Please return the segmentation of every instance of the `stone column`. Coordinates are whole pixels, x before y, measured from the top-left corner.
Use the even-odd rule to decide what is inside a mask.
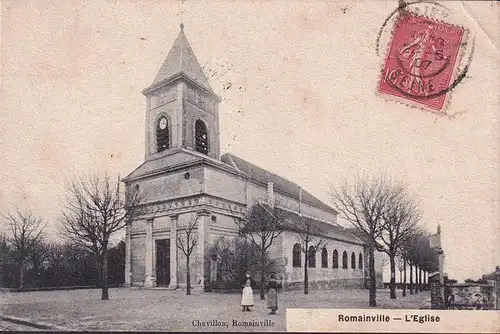
[[[131,224],[126,225],[126,230],[125,251],[125,287],[130,287],[131,285],[131,280],[132,276],[131,269]]]
[[[146,239],[145,262],[145,276],[144,287],[153,287],[153,219],[148,219],[146,222]]]
[[[177,227],[178,215],[170,216],[171,222],[170,245],[170,280],[169,289],[175,289],[178,287],[177,278]]]
[[[206,210],[202,210],[197,212],[198,218],[198,223],[197,227],[198,231],[197,258],[197,279],[195,287],[203,292],[204,286],[205,262],[205,250],[207,238],[209,234],[209,229],[210,227],[209,222],[210,216],[210,212]]]

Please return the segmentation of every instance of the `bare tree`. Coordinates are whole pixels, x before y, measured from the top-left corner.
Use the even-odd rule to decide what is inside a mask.
[[[244,281],[246,272],[254,272],[258,270],[260,249],[246,239],[234,238],[230,240],[224,236],[217,239],[206,254],[206,259],[210,260],[215,256],[217,259],[217,270],[223,280],[230,281]]]
[[[274,241],[280,236],[285,225],[286,217],[286,211],[278,207],[278,205],[270,206],[264,203],[257,202],[250,207],[245,219],[240,219],[236,218],[236,222],[239,227],[239,233],[260,249],[259,264],[260,270],[260,299],[265,300],[265,279],[269,263],[269,250]]]
[[[390,197],[390,188],[385,178],[382,177],[370,180],[365,178],[360,178],[353,187],[349,187],[346,182],[338,189],[333,189],[330,194],[334,204],[334,208],[354,227],[361,232],[368,243],[369,261],[369,306],[373,307],[376,306],[376,293],[375,250],[379,247],[377,243],[384,224],[383,215],[388,205]]]
[[[190,220],[187,226],[180,227],[178,231],[177,242],[177,247],[182,251],[186,258],[186,278],[187,282],[186,291],[186,295],[191,295],[191,286],[190,265],[190,261],[192,253],[198,243],[198,230],[197,232],[199,216],[198,214],[196,217]]]
[[[401,265],[401,270],[403,275],[402,284],[402,297],[405,297],[406,295],[407,274],[407,268],[406,270],[408,253],[406,245],[406,241],[405,239],[400,247],[398,253],[399,262]]]
[[[419,236],[417,242],[413,245],[416,249],[414,251],[416,260],[418,264],[419,269],[418,280],[418,286],[420,292],[424,290],[425,277],[426,273],[435,271],[439,270],[439,264],[438,255],[436,251],[430,248],[429,239],[430,235],[427,231],[423,231]]]
[[[65,249],[66,245],[57,243],[52,243],[48,244],[48,259],[50,264],[55,271],[60,271],[63,266],[63,265],[65,258]]]
[[[19,289],[22,290],[24,286],[24,274],[26,263],[31,251],[42,241],[42,237],[45,224],[41,218],[34,215],[30,212],[25,213],[17,210],[15,214],[10,214],[5,217],[10,227],[11,235],[11,240],[14,252],[15,259],[19,267]]]
[[[397,270],[398,268],[399,274],[399,282],[401,286],[403,282],[403,259],[399,256],[399,252],[398,255],[396,258]]]
[[[66,207],[60,218],[60,231],[64,237],[78,245],[83,247],[95,255],[98,265],[98,270],[102,291],[101,300],[109,300],[108,283],[108,249],[111,236],[131,222],[137,213],[140,200],[138,189],[127,189],[124,195],[121,191],[119,177],[115,184],[106,173],[103,177],[95,175],[88,178],[75,180],[68,187],[66,198]]]
[[[401,246],[402,254],[406,260],[406,262],[409,266],[410,271],[409,274],[409,291],[410,295],[417,293],[414,282],[414,269],[417,265],[418,260],[419,244],[424,232],[421,227],[416,228],[406,237],[404,242]]]
[[[50,254],[49,244],[45,242],[41,241],[33,246],[29,251],[28,258],[31,263],[33,267],[31,273],[32,282],[39,285],[42,272],[46,269],[45,267],[49,259]]]
[[[11,269],[8,266],[12,257],[12,252],[11,248],[10,239],[5,233],[0,233],[0,287],[4,287],[5,274],[3,273],[7,270],[5,269]]]
[[[301,251],[304,255],[305,260],[304,271],[304,294],[308,294],[308,267],[311,266],[310,258],[315,257],[317,252],[327,246],[328,240],[323,237],[324,232],[314,220],[301,216],[299,221],[294,224],[295,226],[291,229],[296,231],[298,234],[296,237],[301,248]]]
[[[388,204],[383,213],[384,223],[380,234],[380,238],[382,247],[379,250],[387,254],[389,258],[390,268],[390,299],[396,299],[396,276],[395,278],[396,266],[395,259],[400,248],[409,235],[414,231],[421,217],[420,207],[418,202],[402,185],[395,185],[390,188],[390,194]]]

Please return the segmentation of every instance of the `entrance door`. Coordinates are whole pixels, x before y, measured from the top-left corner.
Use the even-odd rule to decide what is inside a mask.
[[[168,286],[170,283],[170,239],[162,239],[160,240],[156,240],[156,276],[157,286]]]

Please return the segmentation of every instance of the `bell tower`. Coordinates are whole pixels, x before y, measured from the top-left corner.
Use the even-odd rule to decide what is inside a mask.
[[[155,159],[172,154],[183,149],[191,150],[218,160],[220,155],[218,106],[221,100],[213,91],[184,33],[184,25],[181,23],[181,30],[152,84],[142,92],[146,97],[147,101],[146,120],[146,137],[145,160]]]

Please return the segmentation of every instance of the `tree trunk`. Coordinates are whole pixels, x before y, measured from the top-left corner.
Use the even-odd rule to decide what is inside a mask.
[[[418,294],[419,290],[418,285],[418,266],[419,265],[415,264],[415,289],[414,287],[415,294]]]
[[[261,277],[260,284],[260,298],[261,300],[265,300],[265,255],[265,251],[262,245],[261,252],[261,262],[260,279]]]
[[[419,286],[420,292],[423,292],[422,277],[422,268],[419,268]]]
[[[190,255],[186,255],[186,267],[187,265],[186,278],[187,282],[186,287],[186,295],[191,295],[191,285],[190,268]]]
[[[19,290],[22,291],[24,287],[24,273],[25,259],[23,258],[22,257],[20,262],[19,281]]]
[[[102,266],[103,262],[102,259],[102,255],[97,254],[96,257],[96,262],[97,278],[96,282],[93,283],[99,288],[102,288]]]
[[[389,254],[390,260],[390,270],[391,274],[390,281],[390,299],[396,299],[396,277],[395,279],[396,272],[395,255],[391,254],[390,256]]]
[[[403,287],[402,296],[405,297],[406,295],[406,283],[407,279],[406,272],[406,259],[403,259]]]
[[[369,283],[369,306],[371,307],[375,307],[376,305],[376,281],[374,251],[374,246],[371,244],[369,247],[369,276],[370,274]]]
[[[413,295],[413,266],[410,262],[409,266],[410,268],[410,280],[409,285],[410,295]]]
[[[101,300],[109,300],[108,285],[108,245],[106,241],[103,245],[102,256],[102,268],[101,272],[102,280],[102,286],[101,284],[102,289],[102,293]]]
[[[400,273],[399,277],[400,275],[399,279],[400,277],[399,282],[402,290],[402,272],[400,269],[399,273]]]
[[[304,252],[305,256],[305,259],[304,264],[305,262],[304,271],[304,294],[308,294],[308,255],[307,242],[306,244],[306,251]]]

